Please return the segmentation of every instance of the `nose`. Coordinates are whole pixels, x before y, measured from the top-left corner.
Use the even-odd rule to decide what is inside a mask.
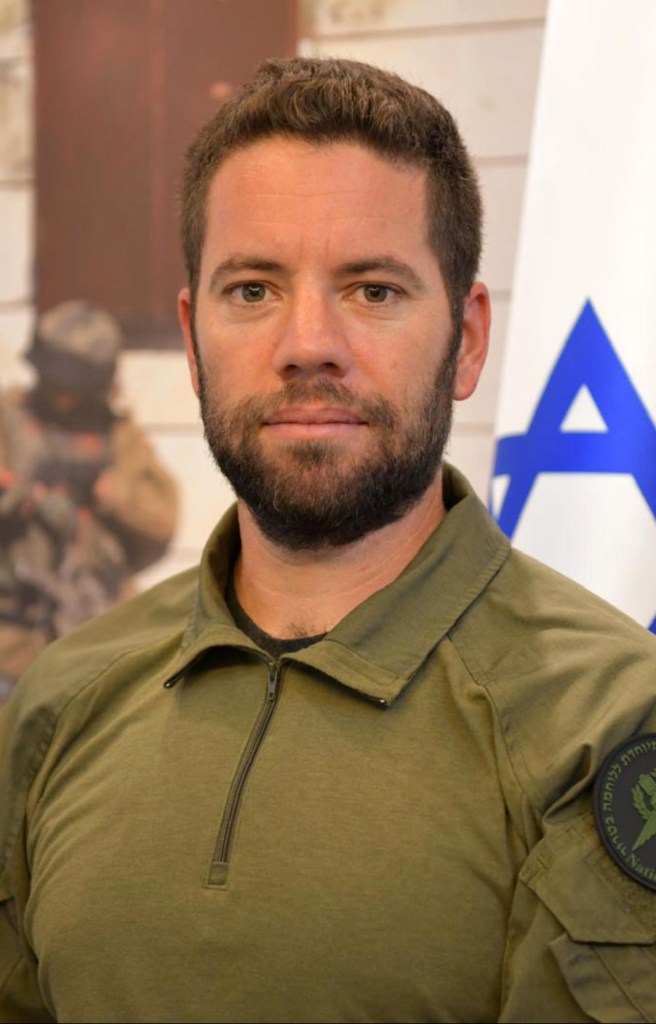
[[[285,380],[322,374],[340,378],[346,375],[352,363],[352,353],[346,333],[346,326],[337,308],[337,300],[313,287],[290,299],[288,308],[274,352],[273,365],[277,374]]]

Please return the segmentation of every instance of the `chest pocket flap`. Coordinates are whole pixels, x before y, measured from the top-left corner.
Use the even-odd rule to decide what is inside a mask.
[[[615,863],[602,844],[591,814],[547,835],[534,849],[524,865],[520,878],[564,929],[549,944],[573,996],[583,1011],[594,1020],[613,1022],[656,1022],[656,892],[631,879]]]

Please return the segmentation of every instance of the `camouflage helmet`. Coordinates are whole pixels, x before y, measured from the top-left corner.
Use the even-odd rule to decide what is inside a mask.
[[[32,345],[26,355],[45,382],[64,389],[102,391],[109,390],[114,378],[122,336],[117,322],[109,313],[85,301],[71,300],[62,303],[41,315],[38,320]]]

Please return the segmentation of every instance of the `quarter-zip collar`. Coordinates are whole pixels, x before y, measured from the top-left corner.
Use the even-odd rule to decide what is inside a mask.
[[[448,514],[402,573],[396,579],[363,602],[335,626],[324,639],[296,653],[285,656],[285,660],[300,662],[383,704],[391,704],[405,688],[423,662],[468,607],[477,599],[508,556],[511,547],[463,476],[450,466],[444,466],[444,493]],[[259,648],[234,625],[223,596],[239,542],[236,507],[232,506],[214,530],[203,552],[195,601],[170,678],[191,673],[191,665],[210,647],[234,646],[263,656]]]

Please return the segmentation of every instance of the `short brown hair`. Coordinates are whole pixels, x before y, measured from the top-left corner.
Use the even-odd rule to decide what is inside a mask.
[[[429,183],[429,240],[441,267],[456,327],[462,315],[462,303],[475,278],[480,257],[482,209],[476,173],[452,116],[435,97],[392,73],[362,63],[340,59],[294,58],[266,60],[257,70],[253,78],[227,99],[188,149],[181,193],[183,247],[193,306],[197,289],[206,222],[206,205],[209,186],[220,164],[233,152],[259,140],[280,134],[318,144],[348,141],[358,142],[385,158],[426,169]]]

